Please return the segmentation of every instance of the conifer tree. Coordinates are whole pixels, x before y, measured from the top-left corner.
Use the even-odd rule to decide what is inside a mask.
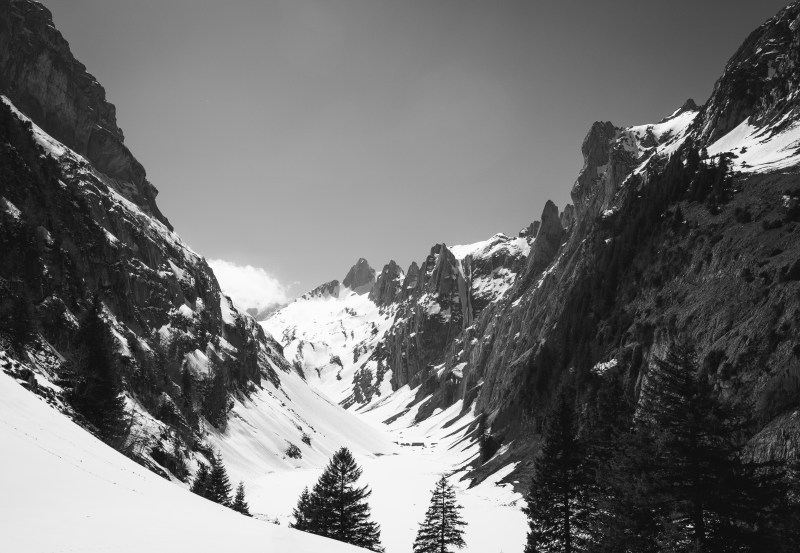
[[[211,457],[211,466],[208,479],[207,498],[215,502],[225,506],[230,506],[230,500],[231,488],[228,475],[221,456],[217,454]]]
[[[292,528],[303,531],[311,532],[311,511],[312,507],[311,502],[311,496],[307,486],[305,487],[292,514],[295,522],[289,525]]]
[[[83,318],[77,333],[74,359],[78,375],[78,379],[70,395],[70,400],[73,407],[97,428],[101,439],[116,446],[123,437],[125,417],[124,402],[119,384],[116,365],[113,354],[113,344],[111,335],[101,316],[102,304],[96,296],[91,306]]]
[[[433,489],[430,505],[418,531],[413,547],[414,553],[450,553],[452,548],[462,549],[465,545],[463,538],[463,527],[465,523],[459,513],[462,507],[456,503],[454,490],[443,475]]]
[[[362,473],[349,450],[343,447],[336,452],[310,493],[307,498],[301,497],[295,512],[295,528],[375,551],[383,551],[380,542],[380,527],[370,519],[370,510],[366,500],[372,494],[367,486],[359,487],[355,484]]]
[[[670,536],[667,541],[686,544],[701,551],[758,551],[770,541],[767,522],[779,508],[776,502],[781,497],[767,472],[756,464],[743,461],[738,441],[744,433],[747,421],[743,415],[721,401],[715,396],[707,374],[702,371],[691,346],[676,344],[652,367],[642,392],[639,414],[640,431],[658,446],[648,477],[647,496],[658,499],[658,504],[669,510],[663,515],[662,533]]]
[[[585,458],[584,446],[578,437],[573,402],[563,390],[559,395],[548,417],[542,441],[540,454],[536,461],[534,473],[525,511],[529,521],[529,532],[525,552],[530,553],[556,552],[571,553],[586,550],[586,539],[590,534],[593,514],[590,470]]]
[[[210,472],[208,467],[205,463],[201,463],[191,486],[190,491],[205,498],[209,499],[208,493]]]
[[[244,515],[248,516],[252,516],[249,510],[249,506],[245,498],[245,494],[243,482],[239,482],[236,491],[235,497],[233,502],[231,506],[232,509]]]

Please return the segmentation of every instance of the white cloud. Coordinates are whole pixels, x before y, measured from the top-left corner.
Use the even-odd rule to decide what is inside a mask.
[[[276,303],[285,303],[287,299],[287,288],[275,277],[262,268],[249,265],[239,265],[222,259],[214,259],[207,261],[217,278],[224,294],[229,295],[238,308],[242,309],[255,308],[259,310]]]

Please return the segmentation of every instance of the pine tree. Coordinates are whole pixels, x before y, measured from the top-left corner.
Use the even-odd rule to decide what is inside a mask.
[[[298,530],[310,532],[311,530],[311,496],[307,487],[305,487],[292,514],[295,523],[290,524],[290,527]]]
[[[201,463],[191,486],[190,491],[207,499],[209,499],[209,495],[208,491],[209,487],[210,472],[208,467],[205,463]]]
[[[424,519],[421,524],[413,546],[414,553],[450,553],[451,547],[460,549],[465,546],[462,527],[466,525],[459,513],[462,507],[455,502],[455,491],[443,475],[436,485],[432,493],[431,502]]]
[[[647,485],[643,494],[660,508],[661,528],[659,542],[674,544],[664,550],[733,551],[737,552],[769,550],[778,550],[769,523],[780,510],[781,489],[766,467],[743,461],[739,445],[748,421],[741,413],[720,401],[715,395],[707,374],[701,369],[693,349],[689,346],[679,344],[671,347],[663,359],[657,360],[647,377],[640,402],[639,434],[657,447],[645,472]]]
[[[119,445],[125,434],[125,409],[113,353],[113,344],[111,335],[101,316],[102,304],[96,296],[90,308],[84,316],[76,335],[76,345],[74,359],[78,375],[78,379],[70,395],[70,400],[73,407],[97,428],[101,439],[113,445]]]
[[[307,498],[301,497],[295,512],[295,528],[375,551],[383,551],[380,542],[380,527],[370,519],[370,511],[366,500],[372,494],[367,486],[361,487],[355,485],[361,475],[362,471],[347,448],[341,448],[334,455]]]
[[[221,455],[217,454],[211,457],[211,467],[208,482],[208,499],[225,506],[230,506],[230,500],[231,488],[229,480]]]
[[[249,510],[249,506],[245,498],[244,484],[240,482],[237,487],[237,488],[234,500],[231,506],[232,509],[244,515],[248,516],[252,516]]]
[[[559,552],[570,553],[586,550],[586,537],[590,534],[593,516],[590,469],[585,458],[584,446],[578,437],[573,404],[568,394],[561,391],[548,418],[543,436],[540,454],[536,461],[533,478],[525,509],[530,528],[525,553]]]

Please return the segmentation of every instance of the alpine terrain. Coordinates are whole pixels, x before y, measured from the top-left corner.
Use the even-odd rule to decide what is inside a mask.
[[[324,283],[274,311],[238,310],[203,257],[184,243],[156,203],[157,191],[128,147],[103,88],[74,56],[45,6],[32,0],[0,0],[0,442],[5,445],[0,466],[0,536],[9,551],[366,551],[449,551],[462,544],[464,551],[792,551],[800,533],[800,239],[800,2],[792,3],[751,33],[731,58],[704,105],[689,100],[658,122],[627,127],[596,121],[581,144],[584,163],[571,190],[572,204],[559,207],[549,200],[538,218],[514,235],[499,233],[480,242],[455,246],[436,242],[406,269],[391,260],[378,271],[362,258],[344,275],[319,275]],[[366,528],[370,539],[350,539],[342,528]]]

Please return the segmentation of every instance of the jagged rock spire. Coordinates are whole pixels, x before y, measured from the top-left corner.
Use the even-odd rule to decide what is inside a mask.
[[[376,280],[375,275],[375,271],[364,258],[359,258],[355,265],[353,265],[342,282],[343,285],[359,294],[369,293],[375,285]]]

